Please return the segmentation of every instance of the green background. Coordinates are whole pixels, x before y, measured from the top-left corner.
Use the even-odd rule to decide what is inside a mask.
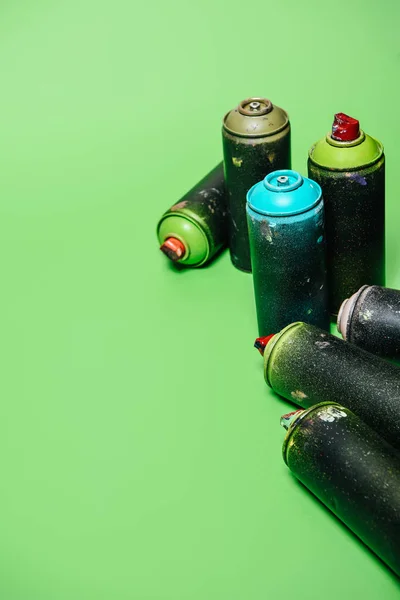
[[[250,2],[211,0],[152,2],[85,0],[2,0],[0,7],[0,249],[1,260],[0,549],[0,597],[5,600],[123,599],[252,600],[289,598],[312,599],[399,598],[399,580],[290,475],[280,455],[284,432],[279,426],[279,416],[291,408],[264,385],[261,359],[252,346],[257,331],[251,277],[232,268],[227,252],[207,268],[176,272],[157,248],[155,230],[158,217],[221,159],[220,125],[223,114],[248,95],[264,95],[289,111],[293,128],[293,167],[304,173],[308,147],[328,131],[334,112],[344,111],[358,118],[367,132],[383,141],[387,155],[387,285],[400,287],[398,118],[400,54],[398,31],[400,3],[388,0]]]

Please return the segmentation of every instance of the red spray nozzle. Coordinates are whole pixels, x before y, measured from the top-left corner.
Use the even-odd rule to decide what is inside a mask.
[[[263,356],[264,354],[265,349],[269,341],[273,338],[275,334],[271,334],[271,335],[260,337],[255,340],[254,347],[257,348],[261,355]]]
[[[354,141],[360,136],[360,132],[359,121],[343,113],[337,113],[334,117],[334,121],[332,127],[332,138],[339,141]]]
[[[160,248],[162,252],[168,256],[171,260],[175,262],[179,260],[186,252],[184,244],[178,239],[171,237],[166,239]]]

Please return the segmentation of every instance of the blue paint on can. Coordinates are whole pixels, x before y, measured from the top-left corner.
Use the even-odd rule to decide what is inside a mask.
[[[247,194],[247,215],[257,315],[260,336],[275,333],[292,322],[304,321],[329,330],[329,316],[327,304],[326,270],[324,224],[324,207],[321,188],[317,183],[292,170],[282,170],[271,173],[262,181],[253,186]]]

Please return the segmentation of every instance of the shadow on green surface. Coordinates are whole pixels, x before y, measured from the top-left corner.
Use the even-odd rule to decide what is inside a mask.
[[[331,518],[332,522],[336,523],[338,527],[342,528],[345,533],[357,543],[363,552],[373,557],[382,568],[386,570],[388,574],[400,589],[400,579],[390,567],[382,560],[337,516],[316,496],[300,481],[289,471],[288,471],[292,479],[298,487],[298,488],[303,490],[305,494],[307,494],[310,499],[310,503],[313,503],[326,513]]]

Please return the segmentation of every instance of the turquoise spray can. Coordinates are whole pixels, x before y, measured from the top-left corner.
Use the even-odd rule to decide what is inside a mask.
[[[288,324],[299,320],[311,323],[325,329],[329,329],[329,319],[326,277],[324,222],[324,206],[320,185],[292,170],[280,170],[268,174],[263,180],[252,187],[247,194],[247,216],[257,317],[260,336],[278,332]]]

